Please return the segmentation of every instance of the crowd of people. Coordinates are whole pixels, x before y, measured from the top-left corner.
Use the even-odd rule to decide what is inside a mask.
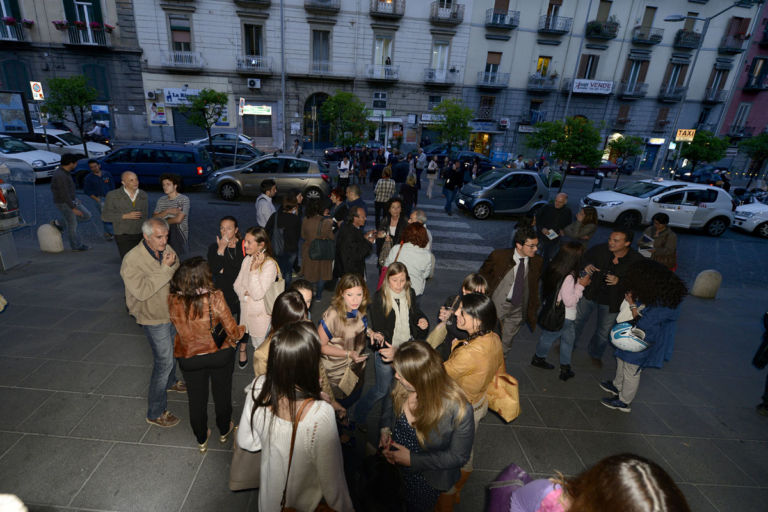
[[[475,432],[489,408],[488,388],[510,360],[513,343],[523,325],[542,331],[530,364],[545,371],[555,368],[546,358],[559,339],[560,380],[575,378],[572,350],[580,334],[590,336],[587,352],[599,368],[617,321],[632,324],[628,335],[653,341],[645,351],[615,349],[616,376],[599,384],[610,396],[601,401],[606,407],[629,413],[644,369],[662,366],[672,355],[675,324],[687,288],[674,272],[674,235],[660,216],[643,236],[651,258],[645,258],[632,248],[633,232],[615,229],[606,243],[590,244],[597,223],[594,209],[584,207],[573,220],[564,193],[532,217],[520,219],[510,248],[493,250],[476,273],[469,274],[434,317],[420,309],[436,264],[426,213],[417,207],[421,170],[429,172],[425,194],[430,195],[436,176],[442,176],[447,213],[465,172],[460,162],[432,166],[420,149],[404,183],[415,190],[410,200],[397,193],[389,164],[372,184],[375,201],[376,228],[365,231],[369,208],[361,196],[360,183],[351,183],[355,164],[349,164],[330,200],[306,200],[297,192],[284,193],[279,208],[272,203],[278,192],[273,180],[262,181],[252,228],[242,229],[234,216],[224,216],[205,257],[187,257],[189,201],[172,175],[160,177],[164,192],[150,216],[147,194],[139,189],[136,174],[125,172],[119,189],[92,188],[118,249],[128,311],[143,329],[152,350],[154,361],[148,396],[147,423],[172,428],[181,420],[168,409],[167,391],[187,393],[190,425],[200,451],[205,453],[212,432],[207,421],[208,397],[213,396],[219,443],[235,438],[237,447],[259,458],[259,510],[315,510],[320,504],[336,511],[389,509],[415,511],[451,511],[472,472]],[[516,491],[507,511],[537,511],[544,500],[560,506],[546,510],[599,510],[602,502],[623,510],[662,510],[649,504],[667,503],[667,510],[688,510],[683,497],[668,476],[653,463],[631,456],[597,465],[574,479],[535,481]],[[235,363],[246,372],[251,353],[254,378],[245,390],[245,405],[240,419],[233,417],[232,382]],[[362,460],[355,446],[367,438],[369,413],[381,409],[377,455]],[[57,208],[76,218],[79,206],[59,177]],[[376,474],[394,487],[382,495],[367,492],[372,466],[383,465]],[[310,310],[328,288],[334,291],[327,308],[312,320]],[[629,490],[606,497],[599,487],[612,480]],[[379,280],[369,280],[365,259],[375,254]],[[598,323],[592,334],[583,332],[595,309]],[[626,474],[599,476],[617,466],[626,467]],[[372,360],[374,381],[366,384],[366,365]],[[108,182],[92,167],[100,185]]]

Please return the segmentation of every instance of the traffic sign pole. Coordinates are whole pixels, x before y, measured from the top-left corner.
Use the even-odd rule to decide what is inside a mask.
[[[38,102],[44,101],[44,93],[41,82],[30,81],[30,86],[31,88],[33,101]],[[48,115],[44,116],[38,103],[38,113],[39,119],[43,129],[44,138],[46,143],[46,150],[50,152],[50,144],[47,135],[47,131],[46,127],[47,121],[47,116]]]

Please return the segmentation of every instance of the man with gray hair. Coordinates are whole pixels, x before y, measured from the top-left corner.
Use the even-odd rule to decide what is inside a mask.
[[[167,301],[172,277],[179,266],[176,253],[168,243],[169,226],[165,220],[160,218],[150,218],[142,223],[141,228],[143,240],[129,251],[123,259],[120,272],[125,286],[126,304],[130,314],[143,329],[151,348],[154,360],[149,389],[148,400],[147,422],[161,427],[172,427],[179,423],[179,419],[167,410],[167,391],[186,392],[186,384],[176,379],[176,364],[173,353],[175,331],[171,322]]]
[[[427,232],[428,238],[428,243],[426,247],[425,246],[426,250],[431,251],[432,245],[432,235],[431,231],[427,227],[427,217],[425,212],[420,209],[416,209],[410,214],[408,221],[409,224],[416,222],[423,224]]]
[[[130,171],[124,171],[121,176],[122,187],[108,192],[105,198],[101,217],[103,222],[109,222],[113,224],[114,236],[121,260],[132,249],[136,247],[142,240],[142,224],[149,216],[149,204],[147,192],[139,189],[139,181],[137,175]]]

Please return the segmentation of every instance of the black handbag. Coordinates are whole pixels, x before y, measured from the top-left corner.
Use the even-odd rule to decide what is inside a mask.
[[[213,318],[211,302],[209,297],[208,305],[209,313],[209,317],[210,331],[213,339],[218,349],[222,348],[221,347],[228,337],[228,335],[221,321],[214,326],[213,323]]]
[[[547,298],[539,314],[537,322],[542,329],[553,332],[556,332],[562,329],[565,318],[565,306],[563,302],[557,300],[558,295],[564,281],[563,279],[553,294]]]
[[[312,241],[309,248],[309,257],[313,260],[335,260],[335,241],[331,239],[321,239],[322,226],[325,219],[323,217],[318,224],[317,234],[317,238]]]

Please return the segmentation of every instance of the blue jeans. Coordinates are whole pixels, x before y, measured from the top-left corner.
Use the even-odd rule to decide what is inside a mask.
[[[173,339],[175,330],[171,322],[157,325],[146,325],[142,326],[153,353],[153,368],[149,386],[147,419],[155,419],[161,416],[167,409],[167,390],[177,382],[176,373],[176,362],[173,356]]]
[[[597,324],[596,329],[588,345],[588,352],[591,357],[597,359],[601,359],[606,347],[609,343],[610,331],[615,324],[618,313],[611,313],[609,305],[599,304],[597,302],[582,298],[579,302],[577,308],[577,318],[575,322],[575,339],[579,338],[585,324],[591,316],[595,308],[597,308]]]
[[[447,213],[451,213],[453,204],[457,193],[457,189],[450,189],[443,187],[443,193],[446,197],[446,201],[444,209]]]
[[[292,280],[293,268],[298,256],[298,252],[294,252],[288,253],[285,252],[277,257],[277,261],[282,275],[285,281],[285,286],[287,290],[290,285]]]
[[[62,203],[54,203],[61,213],[63,218],[71,250],[72,249],[76,249],[84,245],[77,232],[77,226],[78,222],[85,222],[91,220],[91,213],[78,201],[77,207],[83,214],[83,216],[77,216],[69,205]]]
[[[89,196],[87,198],[88,204],[91,208],[92,213],[97,214],[99,219],[101,218],[103,203],[104,199],[96,200]],[[105,234],[114,235],[113,223],[109,222],[102,221],[104,232]]]
[[[565,319],[562,329],[554,332],[543,330],[539,341],[537,344],[535,353],[537,357],[545,358],[554,342],[560,337],[560,365],[570,365],[573,347],[575,339],[575,329],[573,320]]]
[[[357,423],[364,423],[370,411],[378,401],[387,396],[391,389],[394,373],[391,363],[385,363],[377,351],[374,356],[375,381],[374,386],[367,391],[355,408],[354,421]]]

